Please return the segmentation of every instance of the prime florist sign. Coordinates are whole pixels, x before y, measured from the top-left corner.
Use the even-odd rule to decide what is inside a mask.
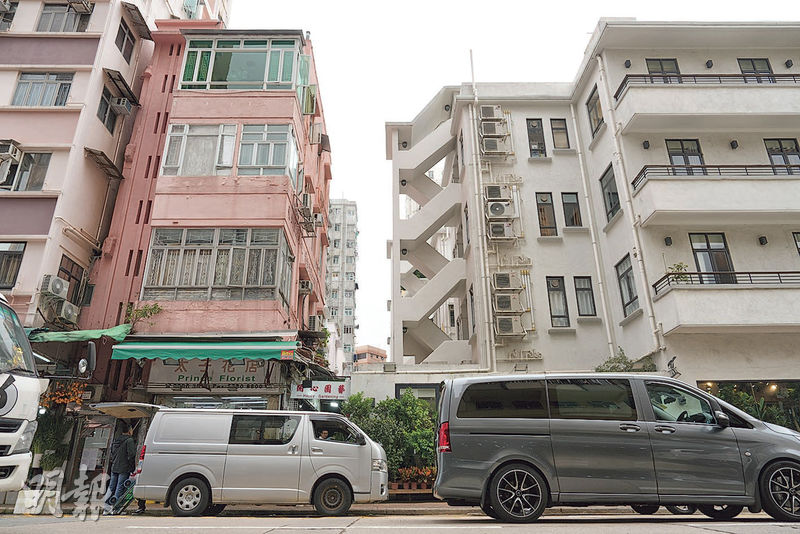
[[[203,359],[168,359],[166,360],[154,360],[151,367],[148,383],[147,390],[153,392],[169,392],[180,388],[181,391],[208,391],[201,382],[207,368],[208,380],[208,386],[212,389],[241,389],[250,391],[269,388],[265,380],[267,369],[279,369],[279,365],[270,365],[264,360],[211,360],[207,361]]]
[[[291,399],[309,399],[332,400],[344,400],[348,398],[350,394],[350,379],[343,381],[313,381],[311,387],[305,388],[300,384],[293,384],[291,387]]]

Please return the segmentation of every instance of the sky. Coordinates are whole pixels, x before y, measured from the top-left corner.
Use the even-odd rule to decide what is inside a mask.
[[[386,242],[392,235],[391,162],[385,158],[385,122],[410,122],[444,85],[457,85],[471,80],[469,53],[473,51],[476,82],[568,82],[574,79],[590,37],[600,17],[630,17],[646,21],[685,21],[800,20],[800,4],[795,1],[754,2],[706,0],[658,2],[626,1],[482,1],[403,0],[398,2],[335,0],[232,0],[230,29],[300,29],[311,33],[321,95],[332,148],[332,175],[331,198],[346,198],[358,202],[359,222],[357,277],[360,289],[357,293],[357,342],[386,348],[390,329],[390,316],[386,303],[391,294],[390,260],[386,259]]]

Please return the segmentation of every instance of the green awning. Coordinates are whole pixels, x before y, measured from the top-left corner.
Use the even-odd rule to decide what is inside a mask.
[[[295,349],[301,344],[297,342],[239,342],[235,341],[217,342],[188,342],[133,342],[118,344],[113,347],[112,358],[118,360],[133,358],[138,359],[195,359],[228,360],[236,359],[267,360],[273,359],[284,360],[294,360]]]
[[[74,342],[95,340],[105,336],[109,337],[119,342],[123,341],[130,332],[132,328],[130,324],[122,324],[109,329],[95,330],[55,331],[48,331],[35,330],[29,333],[29,341],[35,343],[58,342]]]

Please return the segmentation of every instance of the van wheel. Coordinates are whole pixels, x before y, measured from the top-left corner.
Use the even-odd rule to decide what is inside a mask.
[[[210,490],[204,481],[198,478],[190,477],[182,480],[175,485],[171,493],[169,502],[175,516],[194,516],[201,515],[206,509],[210,500]]]
[[[671,513],[677,515],[692,515],[697,511],[697,507],[694,505],[669,505],[665,508]]]
[[[762,475],[760,481],[761,498],[765,511],[774,518],[781,521],[800,521],[800,465],[789,461],[782,461],[769,466]]]
[[[547,503],[547,486],[540,474],[526,464],[509,464],[498,471],[493,477],[489,486],[489,499],[491,507],[499,520],[507,522],[530,522],[536,520],[543,512]]]
[[[216,516],[220,514],[226,508],[226,504],[209,504],[206,508],[203,513],[204,516]]]
[[[484,514],[491,518],[495,519],[499,519],[498,515],[497,514],[494,510],[488,500],[480,505],[481,510],[485,513]]]
[[[633,511],[639,514],[645,515],[649,515],[654,514],[658,511],[660,505],[652,504],[635,504],[630,506],[633,510]]]
[[[743,506],[733,505],[699,505],[698,508],[700,512],[709,517],[720,520],[732,519],[741,513],[743,509]]]
[[[318,485],[313,494],[313,503],[318,514],[328,516],[343,515],[350,509],[352,502],[352,497],[348,486],[340,479],[333,478],[325,480]]]

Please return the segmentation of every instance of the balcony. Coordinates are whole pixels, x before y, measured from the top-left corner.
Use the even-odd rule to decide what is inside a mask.
[[[656,320],[661,323],[665,335],[680,333],[771,333],[800,332],[800,317],[795,309],[800,300],[800,271],[786,272],[700,272],[669,273],[653,284]]]
[[[779,224],[791,222],[800,212],[800,205],[796,200],[800,195],[800,165],[709,165],[687,166],[649,165],[643,167],[632,182],[634,211],[639,216],[643,227],[659,225],[730,224]]]
[[[727,131],[752,131],[756,129],[792,129],[800,118],[800,92],[796,91],[800,83],[800,75],[775,74],[771,75],[709,74],[675,75],[626,75],[615,94],[617,120],[621,125],[623,133],[676,132],[691,130],[702,132]]]

